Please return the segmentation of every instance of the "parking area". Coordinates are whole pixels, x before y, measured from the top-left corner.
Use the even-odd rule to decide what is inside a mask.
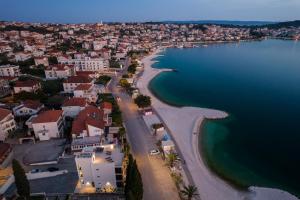
[[[26,167],[26,171],[29,171],[33,169],[37,169],[41,171],[47,171],[48,168],[53,167],[57,168],[60,170],[66,170],[69,172],[68,173],[52,177],[37,179],[28,181],[30,182],[31,193],[44,193],[48,194],[67,193],[73,193],[75,189],[76,185],[78,181],[78,176],[74,157],[70,157],[68,158],[63,158],[58,160],[60,161],[56,164],[47,165],[35,166],[24,166]],[[9,196],[13,195],[13,194],[16,189],[14,184],[10,186],[10,188],[6,191],[6,195]]]
[[[30,164],[47,162],[56,161],[58,160],[59,156],[61,156],[65,148],[66,139],[51,139],[53,140],[45,141],[41,141],[34,144],[30,142],[28,143],[19,144],[14,146],[14,157],[25,165],[30,165]]]

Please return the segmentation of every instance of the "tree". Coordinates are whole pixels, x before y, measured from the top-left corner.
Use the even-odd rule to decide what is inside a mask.
[[[181,194],[186,197],[187,200],[190,200],[194,197],[199,196],[198,192],[197,194],[197,187],[192,185],[187,185],[189,186],[184,186],[183,190],[181,190]]]
[[[98,78],[97,79],[95,82],[97,84],[101,84],[105,86],[111,79],[111,77],[106,75],[102,75],[104,76],[101,76]]]
[[[127,71],[132,74],[134,74],[136,71],[137,65],[135,64],[131,64],[128,68],[128,70]]]
[[[134,101],[136,105],[140,108],[143,108],[151,106],[151,98],[148,96],[142,95],[140,95],[136,97]]]
[[[163,127],[163,124],[161,123],[154,123],[153,125],[152,123],[152,128],[153,128],[155,132],[154,131],[155,136],[157,133],[157,129],[158,129]]]
[[[178,158],[176,154],[172,153],[171,153],[167,155],[167,165],[172,168],[173,167],[175,162],[177,159]]]
[[[26,200],[26,199],[30,199],[30,187],[29,182],[27,178],[24,170],[18,161],[14,159],[12,162],[13,173],[15,178],[15,186],[16,184],[17,191],[20,196],[21,197]]]
[[[143,186],[142,179],[135,160],[133,158],[131,154],[129,154],[128,159],[127,173],[126,180],[125,191],[126,199],[129,200],[142,200],[143,196]]]
[[[49,56],[48,61],[50,65],[58,64],[58,62],[57,57],[50,57]]]
[[[63,91],[63,79],[59,79],[55,80],[51,80],[43,81],[42,84],[43,92],[48,93],[46,94],[54,95],[60,92],[61,91]]]
[[[122,78],[121,80],[120,78],[119,84],[120,86],[126,89],[129,89],[130,88],[130,84],[127,80]]]

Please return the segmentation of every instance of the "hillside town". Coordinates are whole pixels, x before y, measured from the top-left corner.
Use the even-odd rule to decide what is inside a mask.
[[[167,128],[151,107],[150,97],[141,94],[136,85],[140,74],[143,70],[142,58],[157,49],[170,47],[189,48],[216,42],[233,42],[262,39],[266,37],[300,40],[300,28],[291,27],[278,29],[238,27],[230,27],[214,25],[154,23],[124,24],[120,23],[72,24],[54,24],[7,22],[0,22],[0,179],[0,194],[9,199],[16,199],[16,186],[14,185],[12,164],[15,160],[24,168],[32,190],[32,194],[44,193],[48,197],[56,198],[60,195],[88,195],[92,198],[123,199],[129,194],[140,195],[140,190],[132,187],[128,189],[128,184],[137,185],[140,177],[139,172],[131,173],[137,165],[131,154],[127,135],[131,125],[128,118],[123,119],[123,99],[119,95],[125,94],[130,97],[130,102],[137,107],[138,120],[143,120],[147,136],[148,154],[153,158],[162,176],[171,174],[178,190],[182,189],[178,180],[187,179],[183,168],[185,161],[181,159]],[[55,185],[61,183],[60,187]],[[133,188],[137,190],[128,191]]]

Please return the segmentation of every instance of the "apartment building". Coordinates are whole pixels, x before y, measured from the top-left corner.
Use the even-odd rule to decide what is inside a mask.
[[[97,86],[93,84],[80,84],[74,89],[73,94],[74,92],[74,97],[83,98],[84,98],[89,102],[96,102],[98,97],[98,93],[100,93],[100,89],[97,89]]]
[[[2,79],[0,79],[0,97],[3,97],[10,94],[11,92],[10,86],[8,80]]]
[[[56,65],[52,65],[46,68],[45,71],[45,75],[46,79],[54,79],[65,78],[76,75],[75,74],[75,69],[73,65],[69,65],[60,64]]]
[[[74,89],[81,84],[93,84],[93,80],[92,79],[85,76],[73,76],[69,77],[63,82],[64,92],[69,93],[73,93]]]
[[[29,116],[36,115],[43,107],[44,109],[44,105],[38,101],[30,100],[25,100],[19,105],[13,108],[14,117],[15,116],[20,117],[25,116]]]
[[[72,131],[71,131],[73,138],[78,138],[95,136],[104,134],[104,128],[110,124],[108,124],[109,120],[108,115],[104,115],[104,114],[103,110],[96,108],[98,107],[92,106],[87,106],[84,110],[80,111],[78,115],[73,122],[72,127]]]
[[[63,136],[64,130],[64,115],[63,110],[49,110],[44,112],[43,112],[38,115],[32,119],[31,120],[33,131],[34,131],[35,137],[42,141],[44,140],[48,140],[52,138],[58,138]]]
[[[0,108],[0,141],[4,141],[8,136],[11,133],[16,129],[16,123],[14,119],[14,117],[11,111],[6,109]]]
[[[82,58],[70,59],[63,57],[59,57],[58,60],[59,63],[62,64],[74,65],[76,69],[76,71],[95,71],[93,72],[105,71],[108,67],[108,61],[103,59],[104,58],[96,57],[86,57]]]
[[[93,148],[95,147],[84,148],[80,154],[76,155],[75,160],[78,174],[79,178],[80,188],[92,188],[96,192],[114,192],[119,188],[123,187],[124,178],[125,166],[123,162],[124,156],[121,152],[120,148],[115,145],[111,144],[112,145],[106,145],[99,147]]]
[[[16,81],[14,87],[14,91],[15,93],[19,93],[23,91],[28,92],[35,92],[40,89],[41,89],[41,85],[38,81],[32,80],[28,80],[24,81]]]
[[[64,115],[70,117],[75,118],[79,113],[81,111],[87,107],[88,106],[87,102],[85,98],[81,98],[75,97],[74,98],[70,98],[65,100],[62,106],[62,110],[64,111]]]
[[[12,77],[16,77],[20,75],[20,71],[19,66],[15,65],[11,65],[10,64],[6,65],[1,65],[0,68],[0,76],[2,76],[7,77],[5,76]]]

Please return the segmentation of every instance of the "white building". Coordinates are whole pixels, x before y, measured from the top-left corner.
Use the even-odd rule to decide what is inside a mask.
[[[26,100],[19,105],[13,108],[14,117],[15,116],[19,117],[24,116],[29,116],[36,115],[43,107],[44,109],[44,105],[38,101],[30,100]]]
[[[54,65],[50,66],[45,69],[45,75],[46,79],[52,79],[65,78],[76,75],[75,74],[75,70],[73,65],[67,65],[57,64],[59,65]]]
[[[93,84],[93,80],[92,79],[85,76],[73,76],[69,77],[63,82],[64,92],[69,93],[73,93],[74,89],[81,84]]]
[[[63,112],[64,110],[64,115],[70,117],[74,118],[75,117],[79,114],[79,112],[83,110],[88,105],[86,99],[84,98],[73,97],[75,98],[66,99],[63,104],[62,107]]]
[[[84,98],[89,102],[96,102],[98,97],[98,93],[101,91],[96,88],[98,87],[93,84],[80,84],[74,89],[73,94],[74,92],[74,97],[83,98]]]
[[[0,68],[0,76],[4,76],[15,77],[20,75],[20,71],[19,66],[13,65],[9,65],[9,64],[7,65],[1,65]]]
[[[105,126],[109,126],[111,122],[111,119],[107,116],[109,115],[105,115],[103,110],[101,110],[94,106],[89,106],[84,109],[84,110],[80,111],[78,115],[73,122],[72,127],[72,131],[71,131],[73,138],[79,137],[80,138],[84,137],[99,136],[103,135]]]
[[[35,65],[44,65],[45,67],[49,66],[48,58],[44,56],[40,56],[42,57],[35,57],[34,59]]]
[[[14,87],[14,91],[15,93],[19,93],[23,91],[28,92],[35,92],[40,89],[41,89],[41,86],[39,82],[34,80],[29,80],[25,81],[16,81]]]
[[[58,58],[58,62],[61,64],[65,64],[74,65],[76,69],[76,71],[96,71],[94,72],[105,71],[108,67],[108,61],[107,61],[102,58],[94,58],[88,57],[73,59],[66,59],[64,56],[63,59]]]
[[[31,58],[33,56],[29,53],[25,52],[18,52],[20,53],[16,53],[15,56],[15,60],[16,62],[21,61],[25,61]]]
[[[14,119],[14,117],[11,111],[6,109],[0,108],[0,141],[4,141],[8,136],[8,135],[16,129],[16,123]]]
[[[125,170],[123,166],[123,160],[124,156],[118,147],[112,144],[113,145],[107,145],[100,147],[96,148],[90,147],[91,148],[86,148],[78,155],[75,158],[76,165],[79,178],[80,188],[92,188],[96,192],[113,192],[117,189],[123,187],[123,179]]]
[[[62,110],[50,110],[42,113],[38,115],[33,119],[31,120],[32,124],[32,127],[36,138],[38,138],[42,141],[44,140],[48,140],[52,138],[58,138],[63,136],[64,130],[64,115]]]

